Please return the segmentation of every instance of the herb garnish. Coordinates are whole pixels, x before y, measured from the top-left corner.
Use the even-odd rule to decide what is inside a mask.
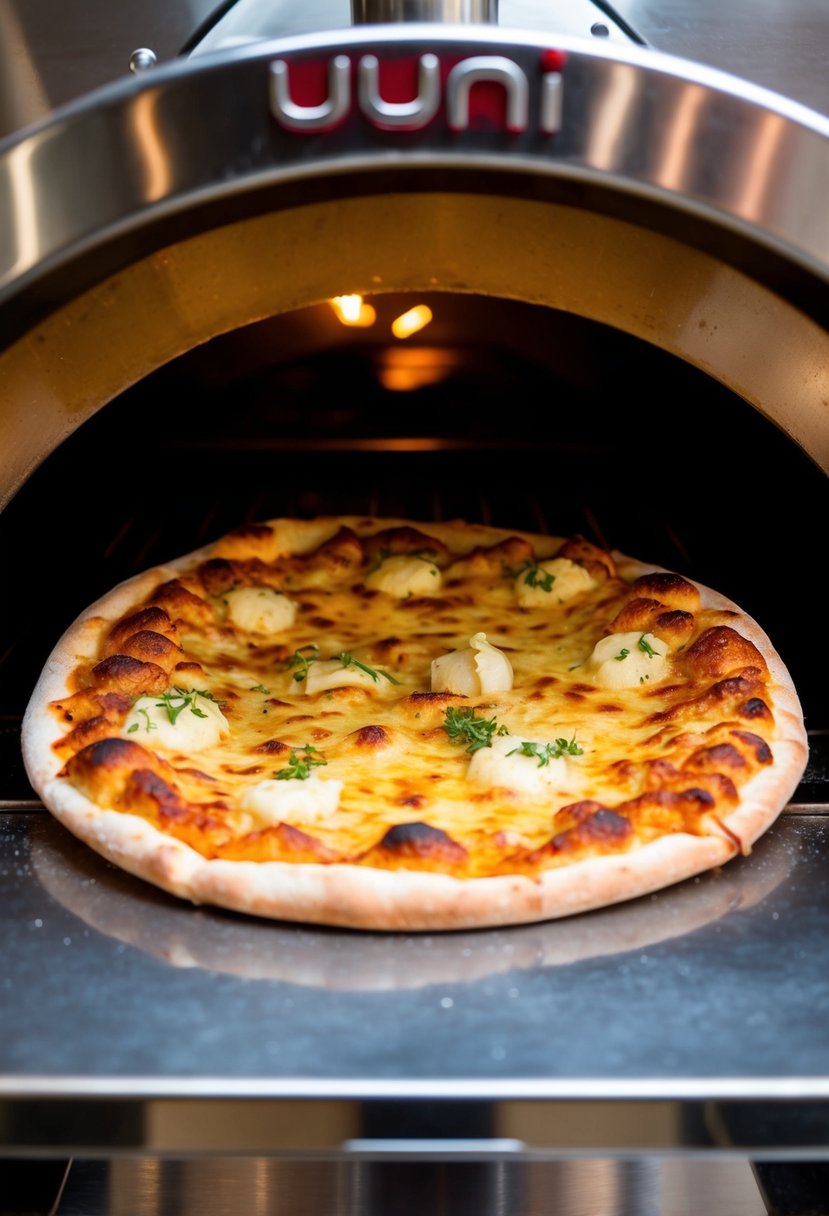
[[[157,725],[151,720],[147,708],[140,707],[135,710],[137,714],[143,715],[146,724],[144,728],[147,733],[153,730],[157,729]],[[140,724],[136,721],[128,728],[127,733],[133,733],[139,730]]]
[[[545,592],[551,592],[555,579],[555,575],[547,571],[542,571],[538,563],[533,559],[527,559],[522,565],[516,568],[504,567],[511,578],[517,579],[523,575],[523,583],[532,588],[538,588]]]
[[[625,648],[622,648],[619,654],[614,657],[616,661],[622,661],[627,658],[630,653],[629,649]]]
[[[570,741],[563,738],[557,738],[554,742],[542,743],[524,740],[519,747],[507,753],[508,756],[519,754],[537,758],[539,767],[548,765],[551,759],[557,759],[564,755],[583,755],[583,750],[575,741],[575,734]]]
[[[400,681],[383,669],[375,669],[354,658],[350,653],[344,651],[336,656],[344,668],[351,666],[359,669],[368,675],[376,683],[378,679],[381,675],[390,682],[394,684],[400,684]]]
[[[270,689],[262,684],[258,684],[251,687],[249,691],[260,692],[266,694],[270,694]]]
[[[508,735],[510,731],[504,726],[498,726],[496,718],[488,719],[477,716],[475,709],[468,707],[457,708],[450,706],[445,712],[444,728],[450,742],[460,745],[466,744],[465,750],[470,753],[491,745],[493,734]]]
[[[327,765],[327,761],[319,750],[312,745],[305,745],[291,751],[286,767],[275,773],[275,779],[280,780],[286,780],[293,779],[304,780],[308,778],[314,768]]]
[[[165,710],[171,724],[175,725],[180,714],[187,708],[196,716],[202,718],[209,717],[197,704],[198,697],[213,702],[220,708],[224,705],[225,701],[219,701],[207,690],[188,690],[175,686],[172,691],[161,694],[159,700],[155,702],[156,707]]]
[[[641,650],[650,658],[659,657],[658,652],[654,650],[646,640],[644,633],[639,639],[637,644],[640,650]]]
[[[310,665],[318,659],[319,646],[315,643],[311,643],[297,649],[288,663],[288,669],[296,667],[298,668],[293,677],[295,681],[300,682],[307,677]],[[310,655],[303,654],[306,651],[311,651]]]

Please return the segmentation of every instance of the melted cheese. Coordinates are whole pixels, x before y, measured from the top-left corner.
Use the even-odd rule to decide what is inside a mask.
[[[214,746],[230,732],[229,724],[217,702],[190,689],[182,693],[171,689],[164,697],[140,697],[132,707],[122,727],[121,735],[149,747],[161,747],[182,753],[201,752]]]
[[[668,671],[666,644],[652,634],[638,631],[612,634],[598,642],[585,666],[585,672],[599,686],[606,689],[625,689],[634,688],[647,682],[656,683],[663,679]]]
[[[520,574],[515,581],[516,598],[522,607],[541,608],[566,603],[579,595],[591,590],[597,585],[595,580],[584,567],[567,558],[560,557],[541,562],[529,572]]]
[[[330,690],[347,687],[365,688],[379,695],[388,694],[395,686],[395,681],[380,669],[372,668],[374,675],[353,663],[344,664],[341,659],[335,658],[330,660],[316,660],[310,666],[302,686],[307,695],[314,695]]]
[[[297,612],[297,605],[286,596],[268,587],[251,586],[233,589],[225,593],[223,597],[227,608],[227,619],[241,632],[266,635],[283,633],[294,624]]]
[[[386,558],[377,569],[368,574],[365,580],[366,587],[403,599],[411,596],[436,595],[442,584],[441,572],[432,561],[419,557],[397,555]]]
[[[242,809],[250,813],[264,826],[281,822],[300,824],[323,822],[337,810],[343,786],[342,780],[321,777],[312,772],[308,777],[302,780],[294,779],[266,779],[243,791],[239,799]]]
[[[485,632],[478,632],[470,638],[469,646],[460,650],[456,650],[433,661],[431,667],[431,691],[445,691],[466,696],[475,696],[505,691],[512,688],[514,675],[512,665],[505,654],[487,641]]]
[[[117,731],[151,751],[158,746],[169,766],[164,777],[195,807],[194,818],[225,815],[235,839],[245,834],[239,816],[264,824],[286,821],[313,825],[313,836],[339,856],[360,858],[393,826],[421,821],[445,833],[469,850],[469,874],[491,873],[502,856],[504,836],[534,848],[550,840],[555,812],[577,800],[594,800],[612,808],[654,786],[653,761],[669,760],[679,767],[696,744],[673,744],[691,729],[708,732],[731,713],[718,702],[701,700],[693,718],[684,703],[705,696],[706,680],[695,677],[693,687],[672,664],[665,641],[639,632],[607,636],[608,626],[631,597],[630,587],[617,577],[575,594],[564,611],[549,611],[550,599],[516,610],[516,580],[504,576],[500,555],[462,571],[450,564],[439,598],[365,592],[373,559],[368,553],[362,570],[326,577],[321,565],[294,566],[296,616],[270,645],[257,633],[226,629],[222,599],[215,597],[212,625],[179,623],[176,642],[206,673],[197,683],[227,705],[204,701],[205,720],[185,709],[172,727],[158,697],[140,698]],[[460,708],[509,732],[473,754],[446,730],[447,707]],[[313,745],[327,764],[322,778],[275,780],[288,749]],[[574,735],[584,754],[540,765],[533,756],[507,755],[524,741],[544,742]],[[691,642],[721,617],[707,608],[696,614]],[[351,653],[379,674],[377,679],[334,656]],[[307,677],[297,681],[296,651],[308,659]],[[181,578],[195,595],[203,588],[195,572]],[[755,718],[750,728],[771,737],[774,727]],[[655,656],[638,647],[642,637]],[[274,582],[283,573],[277,561]]]
[[[521,753],[522,743],[531,741],[513,736],[494,737],[490,745],[474,752],[468,768],[467,779],[485,787],[502,787],[528,794],[549,796],[554,791],[575,792],[580,788],[581,778],[578,771],[578,757],[555,756],[546,763],[540,763],[539,757]]]

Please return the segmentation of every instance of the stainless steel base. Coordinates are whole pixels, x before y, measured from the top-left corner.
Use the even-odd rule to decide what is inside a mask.
[[[749,1162],[739,1159],[699,1159],[633,1160],[585,1159],[563,1162],[291,1161],[256,1158],[169,1160],[141,1159],[72,1162],[55,1216],[247,1216],[450,1216],[701,1216],[766,1216],[766,1209]]]

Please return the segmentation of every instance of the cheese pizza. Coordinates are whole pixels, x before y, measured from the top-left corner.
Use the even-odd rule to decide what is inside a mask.
[[[33,692],[22,726],[23,754],[29,778],[47,807],[71,832],[117,865],[184,899],[270,918],[377,930],[448,930],[549,920],[634,898],[746,855],[787,804],[806,766],[807,740],[799,698],[787,669],[758,622],[725,597],[685,576],[600,547],[581,536],[551,537],[470,524],[342,516],[303,520],[277,519],[241,528],[216,543],[122,583],[83,613],[58,642]]]

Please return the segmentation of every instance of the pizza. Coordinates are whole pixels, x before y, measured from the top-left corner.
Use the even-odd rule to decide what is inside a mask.
[[[273,919],[373,930],[454,930],[545,921],[631,900],[747,855],[784,808],[805,770],[808,738],[792,678],[760,624],[727,597],[683,575],[602,547],[580,535],[555,537],[456,521],[436,523],[358,516],[276,519],[241,527],[212,544],[123,582],[86,610],[58,641],[35,687],[22,724],[22,749],[28,777],[45,805],[70,832],[116,865],[182,899]]]

